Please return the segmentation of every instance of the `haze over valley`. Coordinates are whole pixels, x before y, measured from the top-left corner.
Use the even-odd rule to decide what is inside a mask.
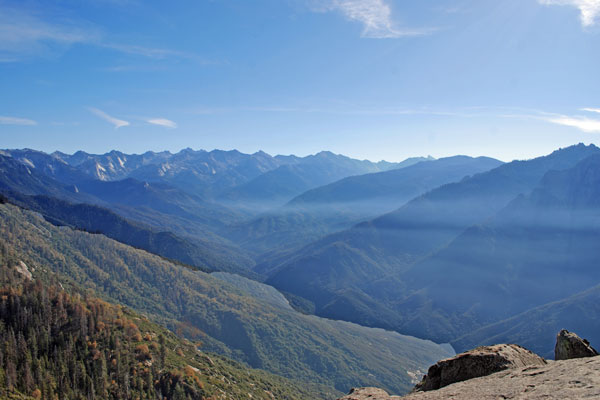
[[[134,0],[0,2],[0,296],[0,399],[53,399],[308,399],[347,400],[413,398],[575,398],[600,394],[600,366],[595,358],[600,341],[600,182],[598,46],[600,0],[463,1],[335,0],[141,2]]]

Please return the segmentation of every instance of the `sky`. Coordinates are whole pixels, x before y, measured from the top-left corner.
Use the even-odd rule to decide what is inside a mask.
[[[487,155],[506,161],[536,157],[579,142],[600,144],[600,0],[203,0],[157,1],[127,0],[0,0],[0,148],[31,148],[46,151],[103,153],[115,149],[130,153],[183,149],[237,149],[248,154],[261,150],[268,153],[305,155],[327,150],[361,159],[398,161],[411,156]]]

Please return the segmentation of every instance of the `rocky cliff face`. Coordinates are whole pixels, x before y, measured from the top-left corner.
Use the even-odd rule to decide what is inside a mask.
[[[371,388],[354,389],[346,396],[338,400],[431,400],[454,399],[474,400],[501,399],[565,399],[600,398],[600,357],[587,341],[563,329],[557,336],[556,348],[558,361],[548,361],[517,345],[498,345],[481,347],[438,362],[429,369],[428,373],[410,394],[402,397],[390,395],[381,389]]]
[[[587,340],[581,338],[576,334],[563,329],[558,333],[555,348],[555,360],[563,360],[577,358],[591,357],[599,355],[597,351],[593,348]]]

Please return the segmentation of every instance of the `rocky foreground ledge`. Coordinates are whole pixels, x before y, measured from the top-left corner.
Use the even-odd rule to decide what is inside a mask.
[[[592,358],[567,360],[554,362],[550,360],[546,366],[536,366],[507,370],[495,373],[491,375],[456,383],[434,391],[412,393],[403,397],[389,395],[381,389],[369,388],[354,389],[352,393],[342,398],[344,400],[421,400],[456,399],[472,400],[525,399],[575,399],[600,398],[600,357],[596,356]]]
[[[557,336],[556,352],[560,361],[547,361],[523,348],[515,345],[501,345],[481,347],[439,362],[431,367],[421,383],[417,385],[412,393],[405,396],[391,396],[383,390],[375,388],[356,388],[339,400],[421,400],[454,399],[474,400],[501,399],[575,399],[600,398],[600,355],[585,340],[570,332],[562,331]]]

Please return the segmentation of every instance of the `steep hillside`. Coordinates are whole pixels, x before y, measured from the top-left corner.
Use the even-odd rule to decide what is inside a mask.
[[[600,272],[596,266],[600,256],[600,155],[594,155],[582,161],[572,168],[564,171],[551,171],[544,176],[540,185],[529,195],[517,198],[485,224],[468,229],[444,249],[414,266],[403,278],[406,285],[417,290],[416,295],[405,300],[399,305],[401,310],[417,315],[405,328],[407,332],[422,332],[429,329],[432,333],[427,337],[446,338],[465,335],[478,327],[504,319],[540,305],[565,298],[600,283]],[[444,328],[446,335],[432,336],[434,330],[440,333],[442,326],[431,328],[422,313],[415,310],[423,307],[436,309],[440,317],[437,323],[446,318]]]
[[[445,185],[413,200],[398,210],[340,233],[329,236],[281,259],[258,266],[258,272],[271,274],[267,282],[286,292],[307,298],[315,303],[318,314],[335,318],[348,318],[353,322],[399,329],[414,328],[427,337],[447,336],[464,328],[456,321],[444,320],[440,327],[419,327],[418,319],[410,326],[412,316],[401,311],[407,309],[436,314],[438,310],[416,292],[416,288],[407,284],[402,275],[421,259],[441,249],[472,225],[480,223],[491,217],[521,193],[529,193],[549,170],[566,170],[589,156],[600,152],[598,147],[579,145],[556,151],[548,156],[526,161],[516,161],[452,184]],[[424,278],[435,279],[436,275],[420,274]],[[414,295],[409,302],[405,301],[409,295]],[[376,312],[368,313],[374,306]],[[429,319],[438,322],[438,317]]]
[[[249,275],[252,271],[240,267],[246,261],[235,258],[235,252],[229,252],[227,246],[220,246],[214,242],[208,242],[190,238],[182,238],[168,231],[159,231],[147,225],[129,220],[105,208],[83,203],[75,204],[48,196],[28,196],[13,192],[5,192],[3,196],[5,201],[39,213],[48,221],[57,226],[66,226],[89,232],[100,233],[125,244],[148,251],[157,255],[201,269],[207,270],[233,271]]]
[[[539,306],[507,319],[483,327],[467,334],[453,341],[453,345],[460,351],[478,345],[485,345],[493,343],[516,342],[547,358],[554,358],[554,348],[553,341],[556,331],[566,327],[577,332],[587,339],[592,343],[598,343],[600,339],[600,321],[598,317],[600,313],[600,284],[592,288],[572,296]]]
[[[273,287],[241,276],[237,274],[233,274],[225,272],[214,272],[210,274],[212,276],[229,283],[242,291],[246,294],[252,297],[275,306],[288,310],[292,310],[292,307],[286,297]]]
[[[249,397],[263,399],[306,399],[330,397],[333,393],[321,390],[315,385],[300,384],[256,370],[252,370],[226,359],[198,351],[197,345],[177,337],[172,333],[125,307],[114,305],[76,290],[70,293],[47,282],[53,280],[53,275],[36,270],[31,273],[18,254],[13,253],[0,241],[0,355],[0,392],[3,398],[20,399],[82,398],[93,399],[123,398],[166,399],[200,399],[211,398],[236,399]]]
[[[0,236],[10,250],[22,256],[25,263],[33,268],[49,269],[60,275],[60,282],[66,286],[73,284],[96,291],[103,298],[119,302],[144,313],[174,329],[179,329],[191,339],[202,339],[207,350],[215,350],[248,363],[252,366],[296,379],[324,384],[345,391],[357,382],[367,385],[377,385],[399,392],[406,391],[411,385],[411,374],[449,353],[445,348],[430,342],[389,332],[361,327],[349,323],[330,321],[302,314],[256,299],[222,280],[175,265],[143,251],[134,249],[101,236],[54,227],[33,214],[8,205],[0,205]]]

